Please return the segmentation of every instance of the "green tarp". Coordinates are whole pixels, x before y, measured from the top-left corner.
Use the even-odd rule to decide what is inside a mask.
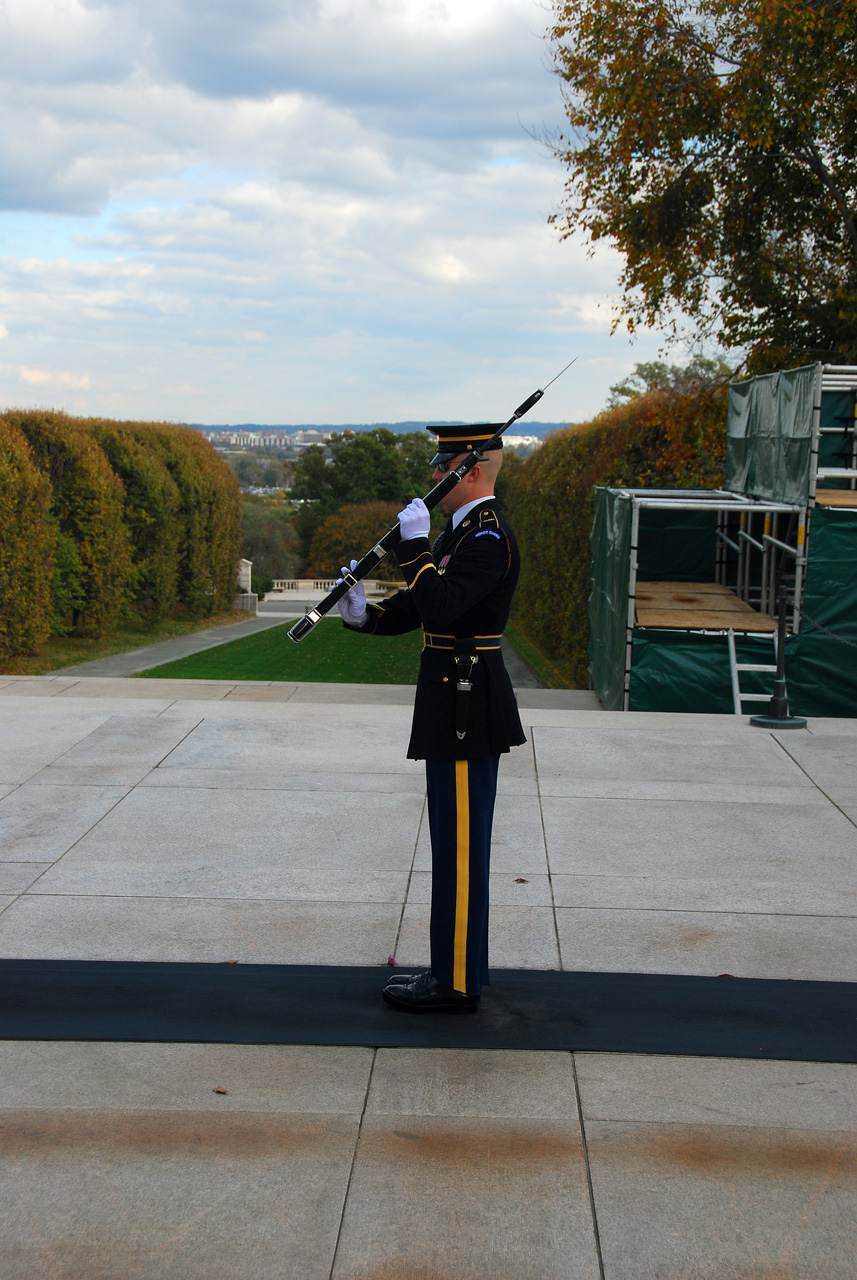
[[[792,712],[804,716],[857,717],[857,511],[816,507],[811,520],[802,628],[799,634],[788,639],[786,647],[786,679]],[[633,637],[630,706],[635,711],[733,712],[733,702],[726,635],[635,627]],[[774,650],[771,636],[736,636],[738,662],[774,662]],[[743,692],[771,691],[773,677],[743,674],[741,684]],[[763,703],[745,704],[745,714],[765,710]]]
[[[628,606],[628,586],[630,561],[631,499],[614,489],[596,487],[594,491],[594,515],[591,539],[592,551],[591,588],[589,607],[591,634],[590,650],[592,682],[606,708],[610,710],[622,710],[624,701],[624,683]]]
[[[797,369],[758,377],[730,386],[727,421],[727,441],[725,486],[728,490],[786,503],[805,504],[809,494],[810,465],[813,425],[813,406],[817,365],[810,365]]]

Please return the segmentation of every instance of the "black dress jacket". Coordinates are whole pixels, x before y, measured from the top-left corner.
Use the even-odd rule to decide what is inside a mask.
[[[510,747],[526,742],[513,690],[499,646],[519,574],[520,558],[513,532],[497,509],[495,499],[489,498],[469,512],[454,531],[451,523],[432,546],[426,537],[401,542],[395,550],[407,587],[380,603],[368,605],[365,626],[355,629],[378,635],[397,635],[422,627],[427,637],[421,656],[408,758],[436,760],[472,759],[509,752]],[[473,688],[467,699],[467,727],[463,740],[456,736],[457,675],[453,656],[455,640],[474,639],[478,659],[469,678]]]

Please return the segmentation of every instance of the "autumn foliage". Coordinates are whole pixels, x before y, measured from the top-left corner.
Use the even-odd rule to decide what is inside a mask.
[[[396,522],[403,503],[398,500],[393,502],[377,501],[344,505],[327,517],[313,535],[305,577],[338,577],[342,566],[366,553]],[[370,575],[382,581],[401,580],[401,572],[394,556],[387,556]],[[437,514],[434,522],[439,531],[446,519]]]
[[[232,473],[201,435],[185,427],[74,418],[58,412],[10,410],[0,416],[0,657],[32,652],[53,632],[95,637],[105,635],[129,606],[149,620],[160,621],[177,609],[192,617],[203,617],[227,607],[234,595],[239,541],[239,491]]]
[[[515,619],[523,632],[551,658],[572,687],[588,687],[588,603],[590,580],[593,489],[595,485],[666,488],[705,488],[721,484],[726,434],[726,388],[713,385],[683,397],[654,389],[598,416],[591,422],[554,433],[530,459],[516,468],[503,498],[522,550],[522,572],[514,603]]]
[[[551,40],[555,69],[562,81],[569,130],[554,141],[554,150],[569,172],[562,212],[554,217],[565,236],[577,233],[614,244],[624,256],[621,312],[629,326],[662,324],[671,332],[689,323],[696,334],[748,352],[751,368],[764,369],[816,359],[852,364],[857,357],[857,0],[596,0],[555,0]]]

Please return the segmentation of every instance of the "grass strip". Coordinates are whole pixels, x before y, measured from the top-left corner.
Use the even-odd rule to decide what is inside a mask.
[[[336,619],[323,621],[298,645],[288,638],[290,623],[137,673],[144,678],[161,678],[386,684],[415,684],[422,645],[421,630],[394,637],[363,637],[348,631]]]
[[[572,678],[570,665],[559,663],[547,657],[533,640],[527,636],[518,623],[510,620],[505,631],[506,637],[543,686],[550,689],[564,689],[577,687]]]
[[[45,641],[38,654],[0,660],[0,674],[31,676],[41,675],[70,666],[107,657],[196,632],[248,620],[248,613],[231,608],[223,613],[204,618],[169,620],[152,625],[134,614],[119,622],[107,636],[97,639],[88,639],[72,636],[54,636]]]

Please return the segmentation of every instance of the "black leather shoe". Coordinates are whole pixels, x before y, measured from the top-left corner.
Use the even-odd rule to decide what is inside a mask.
[[[387,980],[385,987],[407,985],[413,983],[423,976],[424,971],[413,972],[395,971]]]
[[[459,992],[438,982],[429,971],[422,974],[410,983],[391,985],[387,985],[381,994],[384,1001],[392,1007],[403,1011],[414,1012],[472,1013],[476,1011],[479,1005],[479,997]]]

